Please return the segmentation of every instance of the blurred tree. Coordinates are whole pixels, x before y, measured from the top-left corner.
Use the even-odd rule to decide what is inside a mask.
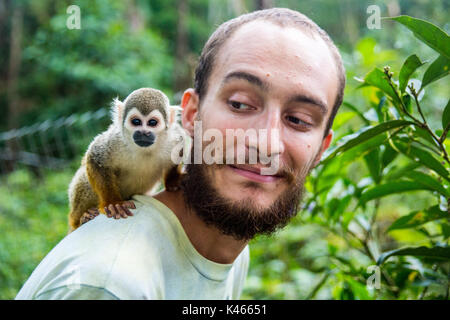
[[[255,0],[255,9],[257,10],[261,10],[273,7],[273,1],[271,0]]]
[[[189,13],[188,0],[177,0],[177,13],[178,17],[177,22],[177,28],[175,56],[174,77],[174,92],[178,92],[183,90],[190,86],[191,82],[188,61],[186,58],[189,56],[188,39],[188,34],[187,17]]]

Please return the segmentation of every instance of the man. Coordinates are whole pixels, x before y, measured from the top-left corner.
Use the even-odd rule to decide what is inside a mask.
[[[19,293],[16,299],[236,299],[240,296],[247,272],[249,256],[247,242],[258,234],[269,234],[285,225],[296,214],[301,198],[305,176],[320,160],[322,154],[328,147],[332,138],[331,123],[342,101],[345,78],[340,55],[326,33],[305,16],[292,10],[275,8],[246,14],[222,24],[209,39],[203,50],[195,77],[195,88],[186,90],[182,99],[182,123],[187,132],[194,138],[196,120],[200,122],[203,131],[213,128],[226,135],[227,129],[265,129],[268,134],[277,131],[278,140],[267,143],[269,157],[278,161],[277,171],[269,175],[261,174],[265,166],[260,163],[252,164],[189,164],[179,190],[173,192],[163,191],[153,197],[138,195],[133,198],[136,206],[133,217],[116,221],[102,215],[82,226],[62,240],[38,266]],[[244,147],[246,155],[262,146],[247,138]],[[224,149],[236,146],[232,144],[225,144]]]

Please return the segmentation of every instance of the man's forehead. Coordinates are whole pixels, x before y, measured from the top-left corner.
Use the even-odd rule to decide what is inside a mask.
[[[299,87],[316,95],[323,95],[322,99],[331,109],[336,95],[338,79],[336,67],[329,48],[321,38],[299,28],[290,26],[282,27],[266,21],[253,21],[242,26],[228,39],[218,53],[210,80],[220,85],[233,70],[254,70],[261,76],[268,76],[267,81],[272,82],[276,79],[290,86]]]
[[[245,24],[241,26],[227,39],[222,47],[218,52],[216,61],[222,60],[223,61],[234,57],[233,53],[238,53],[241,55],[247,54],[248,57],[264,57],[267,53],[275,51],[278,52],[280,57],[284,57],[288,55],[296,55],[300,58],[312,52],[319,58],[325,62],[333,63],[333,59],[330,51],[324,40],[319,36],[308,29],[297,26],[280,26],[272,22],[263,20],[257,20]]]

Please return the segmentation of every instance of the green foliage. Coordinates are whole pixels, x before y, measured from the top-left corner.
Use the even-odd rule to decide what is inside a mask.
[[[448,241],[448,223],[450,219],[450,161],[448,156],[446,139],[450,126],[447,105],[442,116],[443,131],[433,128],[424,113],[424,87],[448,75],[448,60],[446,56],[450,42],[446,33],[426,21],[403,16],[392,19],[408,26],[421,41],[441,55],[424,71],[421,84],[413,81],[412,76],[424,64],[417,54],[409,55],[400,69],[398,81],[389,67],[371,69],[363,79],[359,90],[375,89],[375,96],[371,96],[371,109],[363,114],[354,104],[344,103],[359,119],[364,128],[341,137],[322,162],[309,182],[310,197],[305,207],[308,213],[302,218],[305,223],[319,223],[331,234],[340,238],[345,243],[334,247],[326,256],[330,262],[339,257],[339,262],[334,269],[323,271],[324,276],[333,271],[332,275],[317,285],[332,287],[331,296],[340,299],[429,298],[448,299],[448,280],[445,280],[450,270],[450,249]],[[424,208],[413,202],[409,205],[414,211],[400,217],[388,224],[380,216],[384,207],[397,194],[407,194],[418,191],[429,196]],[[368,277],[363,275],[365,269],[377,263],[381,269],[381,286],[379,290],[368,289],[366,285]],[[413,246],[405,246],[385,251],[395,234],[400,232],[414,234]],[[355,250],[367,256],[366,263],[362,268],[349,259],[348,251]],[[359,164],[366,167],[367,173],[353,177],[349,172]],[[312,297],[321,292],[314,287]],[[424,245],[417,248],[417,242]],[[414,200],[413,196],[404,199]],[[340,283],[337,287],[334,281]]]
[[[419,19],[407,16],[397,16],[399,17],[390,18],[404,25],[414,33],[414,35],[430,47],[450,59],[450,42],[449,35],[444,32],[443,30],[429,22]]]
[[[24,27],[27,37],[22,50],[20,83],[18,95],[22,97],[21,104],[28,107],[20,114],[20,126],[81,112],[98,109],[109,105],[113,98],[118,97],[122,99],[133,90],[142,87],[158,87],[171,96],[171,91],[173,60],[166,40],[152,29],[133,25],[133,19],[146,22],[142,16],[130,17],[134,3],[129,1],[98,1],[80,0],[75,3],[68,1],[55,1],[47,0],[37,3],[28,0],[20,4],[27,14]],[[68,29],[66,23],[69,15],[66,11],[71,4],[79,5],[81,12],[81,29]],[[20,5],[11,3],[11,8]]]
[[[0,233],[1,237],[0,246],[0,299],[13,299],[31,273],[45,256],[62,238],[68,232],[67,221],[68,208],[66,191],[72,176],[72,169],[62,173],[47,172],[45,181],[37,179],[27,170],[20,169],[9,175],[0,185]]]
[[[350,81],[346,93],[347,98],[336,118],[333,128],[337,141],[327,152],[321,163],[313,172],[306,185],[308,195],[303,210],[292,224],[274,238],[261,238],[253,242],[252,264],[247,291],[248,297],[266,297],[292,299],[449,299],[448,275],[450,271],[449,223],[450,183],[447,133],[450,128],[450,109],[448,101],[448,85],[443,85],[444,91],[434,91],[448,74],[447,60],[442,55],[449,42],[448,37],[442,30],[424,21],[408,17],[392,19],[406,24],[424,44],[436,51],[438,57],[430,64],[417,53],[406,52],[407,58],[403,60],[390,50],[376,52],[377,42],[371,38],[362,39],[357,48],[360,62],[370,68],[357,86]],[[380,285],[379,289],[368,287],[369,279],[375,275],[371,267],[379,268]],[[398,79],[389,67],[379,67],[390,58],[398,71]],[[277,268],[277,276],[265,276],[272,262]],[[444,93],[444,104],[441,96],[430,96],[429,92]],[[362,93],[365,99],[357,99],[356,92]],[[355,71],[347,69],[347,76]],[[399,59],[405,63],[396,64]]]
[[[450,258],[450,248],[447,246],[436,246],[432,248],[425,247],[409,248],[404,248],[390,251],[386,252],[379,256],[377,264],[383,264],[389,257],[394,256],[401,256],[410,255],[418,257],[425,257],[439,260],[443,260],[448,261]]]

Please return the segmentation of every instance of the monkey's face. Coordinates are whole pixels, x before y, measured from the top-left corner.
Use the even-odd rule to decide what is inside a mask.
[[[124,134],[128,139],[132,141],[139,147],[145,148],[149,147],[154,144],[158,134],[162,131],[165,130],[166,126],[162,113],[157,109],[152,110],[148,115],[144,115],[136,108],[132,108],[128,113],[124,121]]]

